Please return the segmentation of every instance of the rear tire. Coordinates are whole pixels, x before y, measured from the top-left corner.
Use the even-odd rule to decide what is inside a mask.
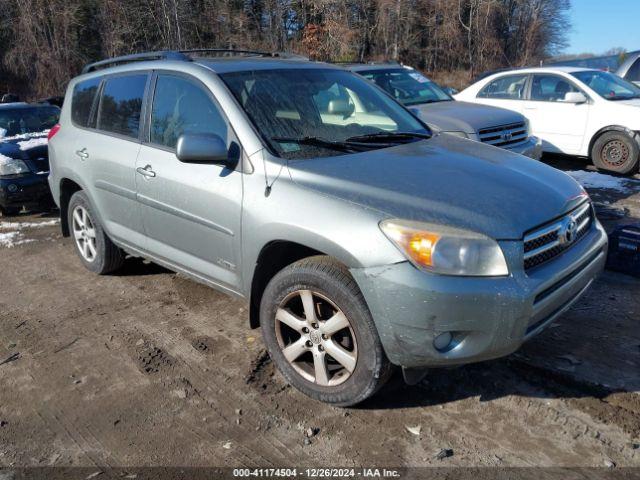
[[[100,275],[106,274],[115,271],[123,265],[125,257],[124,252],[111,241],[102,228],[86,195],[83,191],[78,191],[70,198],[68,209],[68,224],[75,248],[84,266],[89,270]]]
[[[389,378],[392,368],[384,352],[373,320],[360,290],[346,267],[327,257],[317,256],[301,260],[290,265],[275,275],[266,288],[261,300],[260,315],[262,334],[269,353],[278,368],[288,382],[309,397],[338,406],[351,406],[363,401],[375,393]]]
[[[599,170],[603,170],[621,174],[628,174],[637,170],[640,153],[640,148],[636,139],[637,134],[631,135],[622,131],[608,131],[599,136],[594,143],[591,152],[591,157],[594,164]]]

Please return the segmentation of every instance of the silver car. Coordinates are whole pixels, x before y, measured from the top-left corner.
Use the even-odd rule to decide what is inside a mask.
[[[442,132],[502,148],[539,160],[542,154],[542,142],[536,137],[531,135],[527,119],[519,113],[496,107],[457,101],[437,84],[411,67],[388,63],[370,64],[348,64],[344,67],[370,80],[413,111],[431,127]]]
[[[463,364],[508,355],[555,320],[583,294],[604,266],[607,240],[585,191],[566,174],[517,154],[446,135],[433,134],[428,127],[377,87],[351,72],[326,64],[284,59],[269,55],[215,57],[216,53],[161,52],[114,59],[87,66],[83,74],[70,81],[59,124],[50,132],[51,190],[60,208],[63,234],[72,237],[81,262],[97,275],[114,271],[124,263],[125,254],[143,257],[250,303],[248,325],[260,328],[271,357],[289,383],[315,399],[343,406],[362,402],[384,384],[395,366],[401,366],[408,380],[415,380],[423,368]],[[343,90],[351,91],[352,102],[343,101]]]

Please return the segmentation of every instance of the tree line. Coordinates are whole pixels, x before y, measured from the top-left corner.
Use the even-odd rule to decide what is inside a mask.
[[[295,52],[322,61],[354,61],[395,60],[414,66],[454,87],[468,83],[476,74],[489,69],[533,64],[562,50],[566,44],[570,0],[0,0],[0,93],[10,91],[31,98],[63,94],[69,79],[78,74],[84,64],[108,57],[149,50],[202,48],[235,48]]]

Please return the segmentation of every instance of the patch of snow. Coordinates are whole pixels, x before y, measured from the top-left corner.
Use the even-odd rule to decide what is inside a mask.
[[[18,142],[19,148],[23,151],[31,149],[43,145],[47,145],[47,137],[37,137],[24,141]]]
[[[9,137],[0,137],[0,143],[18,140],[29,140],[35,138],[44,137],[46,138],[50,130],[48,129],[38,132],[31,132],[23,134],[20,134]]]
[[[18,241],[22,240],[22,234],[18,231],[10,231],[12,232],[0,233],[0,246],[8,248],[14,247]]]
[[[11,229],[17,231],[26,228],[40,228],[48,226],[53,226],[59,224],[59,219],[54,219],[40,222],[0,222],[0,229]]]
[[[636,189],[640,189],[640,182],[636,180],[618,177],[591,171],[578,170],[565,172],[573,178],[585,188],[605,189],[614,190],[623,193],[629,193]]]

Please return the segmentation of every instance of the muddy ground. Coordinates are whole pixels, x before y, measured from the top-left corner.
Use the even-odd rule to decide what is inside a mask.
[[[359,408],[341,409],[314,402],[286,385],[266,356],[258,331],[249,331],[246,305],[159,267],[134,259],[117,275],[98,277],[82,268],[69,239],[62,239],[54,216],[28,214],[0,223],[0,300],[0,376],[0,466],[135,466],[158,465],[203,466],[532,466],[640,466],[640,280],[608,271],[581,301],[550,328],[509,358],[448,370],[434,370],[419,386],[406,387],[398,374],[382,392]],[[615,223],[640,221],[640,180],[629,182],[627,190],[591,189],[594,199],[611,204],[603,219],[609,228]],[[587,167],[580,161],[557,158],[548,160],[558,167],[575,170]],[[452,457],[436,458],[441,449],[451,449]],[[305,441],[309,427],[315,434]]]

